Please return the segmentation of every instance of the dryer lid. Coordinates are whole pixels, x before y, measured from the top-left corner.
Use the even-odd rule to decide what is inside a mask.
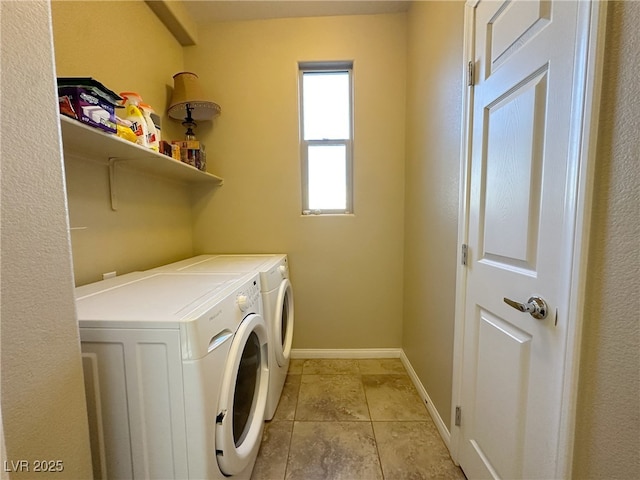
[[[178,271],[186,273],[203,272],[263,272],[268,270],[285,255],[278,254],[256,254],[254,255],[217,255],[206,258],[196,259],[193,263],[179,267]]]

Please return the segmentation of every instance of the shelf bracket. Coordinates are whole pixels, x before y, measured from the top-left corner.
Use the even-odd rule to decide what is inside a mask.
[[[110,157],[108,161],[109,175],[109,184],[110,198],[111,208],[113,211],[117,211],[118,203],[117,204],[116,185],[116,171],[117,163],[123,159],[113,158]]]

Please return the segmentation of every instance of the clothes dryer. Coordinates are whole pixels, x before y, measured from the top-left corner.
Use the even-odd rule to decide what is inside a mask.
[[[170,271],[195,273],[214,272],[222,273],[241,272],[259,272],[261,281],[261,290],[264,315],[268,330],[269,370],[269,385],[265,419],[270,421],[275,414],[285,381],[290,361],[294,327],[294,308],[293,291],[289,276],[288,258],[286,254],[242,254],[238,255],[226,254],[224,255],[202,255],[154,269],[156,271]]]
[[[261,443],[268,387],[268,332],[261,313],[260,278],[257,273],[221,273],[197,274],[166,272],[138,272],[75,289],[80,331],[95,478],[249,479]]]

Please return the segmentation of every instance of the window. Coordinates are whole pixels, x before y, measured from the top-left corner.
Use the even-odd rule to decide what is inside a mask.
[[[353,212],[352,181],[352,136],[353,129],[352,62],[332,62],[330,63],[300,63],[300,112],[301,134],[302,208],[303,214],[344,214]]]

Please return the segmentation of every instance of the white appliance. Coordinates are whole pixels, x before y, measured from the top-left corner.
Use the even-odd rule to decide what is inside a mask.
[[[138,272],[75,289],[80,331],[95,478],[249,479],[261,441],[268,386],[268,333],[261,311],[259,274],[253,273],[185,274],[166,272]]]
[[[268,330],[269,360],[269,390],[265,415],[265,420],[271,420],[275,414],[285,381],[290,361],[290,353],[292,345],[294,325],[294,306],[292,285],[289,279],[288,259],[286,254],[249,254],[247,255],[202,255],[154,269],[156,271],[172,271],[185,273],[224,272],[256,272],[260,274],[264,315]]]

